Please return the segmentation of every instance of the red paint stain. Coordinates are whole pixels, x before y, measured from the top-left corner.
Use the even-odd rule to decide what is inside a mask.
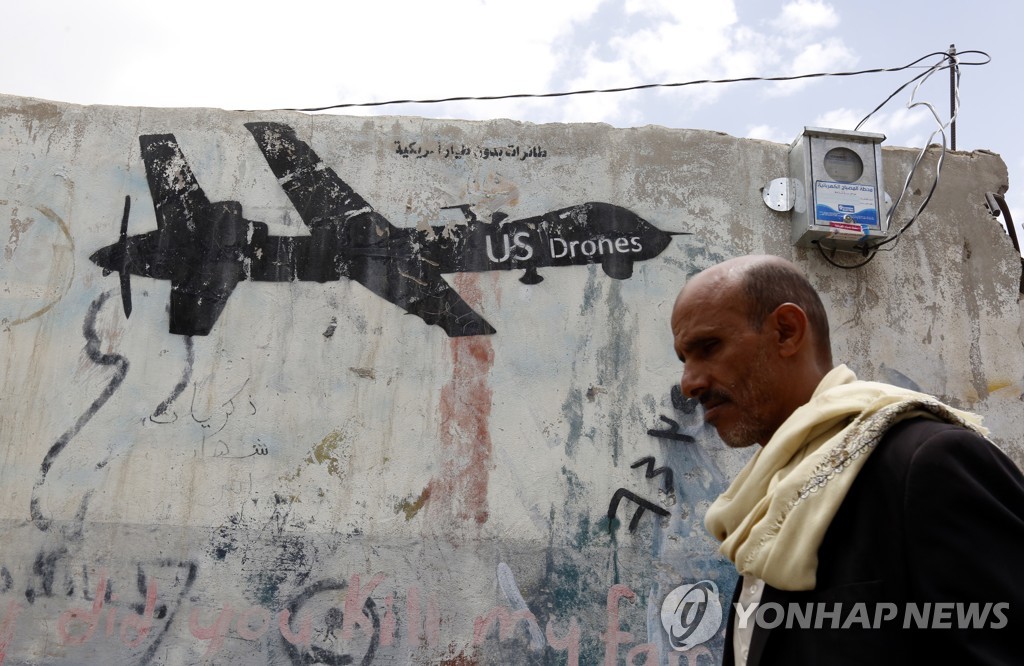
[[[454,518],[461,522],[472,520],[481,525],[489,519],[487,495],[492,451],[492,443],[489,432],[489,421],[492,405],[492,391],[488,384],[489,374],[494,358],[490,336],[469,336],[449,339],[449,349],[452,360],[452,375],[440,392],[440,473],[429,483],[430,501],[428,512],[433,519]],[[454,278],[454,287],[472,308],[483,298],[475,275],[459,274]]]
[[[478,660],[466,656],[461,650],[455,655],[456,647],[454,644],[449,644],[449,656],[442,658],[440,662],[440,666],[478,666]]]

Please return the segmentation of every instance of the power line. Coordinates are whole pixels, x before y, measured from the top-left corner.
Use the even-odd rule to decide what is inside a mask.
[[[710,84],[726,84],[746,82],[777,82],[826,77],[844,77],[902,71],[916,66],[923,61],[936,56],[946,59],[950,57],[948,52],[930,53],[902,66],[839,72],[824,72],[786,76],[757,76],[723,79],[704,79],[682,82],[645,84],[622,87],[546,93],[521,93],[486,96],[457,96],[433,99],[402,99],[385,101],[342,103],[318,107],[273,109],[281,111],[313,112],[344,108],[367,107],[376,107],[403,104],[434,104],[465,101],[490,101],[514,99],[536,99],[566,97],[593,94],[621,93],[660,88],[674,88]],[[957,65],[984,65],[991,61],[991,57],[986,53],[977,49],[957,52]],[[981,55],[985,60],[974,62],[961,60],[964,55]],[[934,69],[934,65],[928,69]]]
[[[513,99],[542,99],[594,94],[620,93],[659,88],[673,88],[709,84],[726,84],[746,82],[776,82],[829,77],[846,77],[904,71],[918,66],[924,61],[937,56],[939,60],[925,67],[925,71],[901,85],[857,124],[855,131],[896,96],[912,84],[916,83],[908,108],[923,106],[929,109],[938,126],[923,147],[910,171],[900,195],[890,208],[887,217],[887,227],[892,221],[893,213],[907,191],[911,179],[920,164],[932,139],[938,133],[943,139],[932,187],[914,214],[895,234],[863,249],[865,260],[853,265],[839,264],[828,257],[822,245],[816,243],[821,254],[830,264],[842,268],[858,268],[870,262],[879,251],[891,251],[895,246],[882,250],[882,246],[898,241],[904,232],[915,222],[929,202],[937,187],[946,151],[946,128],[955,133],[955,121],[959,108],[959,66],[982,66],[992,61],[988,53],[978,50],[956,51],[952,44],[949,51],[932,52],[902,66],[838,72],[823,72],[786,76],[757,76],[723,79],[704,79],[682,82],[645,84],[622,87],[547,93],[522,93],[487,96],[457,96],[433,99],[404,99],[372,102],[342,103],[318,107],[275,109],[281,111],[315,112],[341,108],[374,107],[403,104],[434,104],[464,101],[489,101]],[[943,124],[931,103],[913,101],[922,84],[934,73],[949,68],[951,77],[951,109],[950,120]],[[977,55],[982,58],[978,61],[964,61],[963,56]]]

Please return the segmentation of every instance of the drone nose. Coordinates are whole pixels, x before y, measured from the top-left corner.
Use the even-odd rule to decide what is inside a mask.
[[[114,254],[117,249],[118,245],[111,245],[102,248],[93,253],[89,258],[91,262],[103,268],[104,277],[117,268],[114,264]]]

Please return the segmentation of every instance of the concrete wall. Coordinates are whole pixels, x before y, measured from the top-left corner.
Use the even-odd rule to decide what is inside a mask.
[[[720,659],[721,632],[686,651],[674,651],[662,622],[661,605],[674,588],[708,579],[726,596],[735,576],[702,528],[703,512],[750,452],[727,451],[675,388],[680,370],[667,328],[671,304],[686,277],[722,259],[756,251],[795,259],[821,290],[833,320],[836,357],[866,377],[914,386],[986,415],[996,441],[1019,462],[1024,459],[1020,267],[1006,238],[984,209],[984,193],[1007,188],[1005,165],[991,153],[950,154],[934,202],[898,246],[857,271],[840,270],[789,242],[788,216],[765,207],[759,189],[785,173],[787,146],[701,131],[562,125],[73,106],[0,96],[0,219],[5,227],[0,294],[4,356],[0,394],[0,661],[11,663],[707,664]],[[887,190],[898,193],[915,151],[886,149]],[[929,180],[933,154],[909,198],[916,207]],[[121,288],[130,282],[130,318]]]

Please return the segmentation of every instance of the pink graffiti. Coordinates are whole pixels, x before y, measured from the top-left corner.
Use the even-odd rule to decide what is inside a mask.
[[[507,640],[521,620],[535,627],[537,626],[537,620],[533,613],[525,609],[512,612],[506,607],[499,606],[494,608],[485,615],[474,620],[473,644],[478,645],[484,642],[488,630],[496,620],[499,625],[499,639]]]
[[[74,608],[62,612],[58,619],[57,628],[61,642],[66,645],[78,645],[90,640],[99,626],[104,610],[104,601],[107,590],[107,575],[105,570],[101,570],[93,602],[91,608]],[[127,614],[121,619],[120,641],[128,647],[134,648],[142,643],[152,628],[154,610],[156,606],[157,594],[156,582],[152,579],[147,586],[146,602],[142,615]],[[107,610],[105,629],[106,636],[112,636],[115,630],[117,608],[112,607]],[[111,601],[117,601],[117,595],[111,595]],[[133,631],[135,637],[129,637]]]
[[[373,629],[362,609],[376,588],[385,579],[385,574],[379,572],[370,581],[365,588],[360,589],[360,577],[357,573],[351,576],[344,604],[344,616],[342,634],[343,639],[348,640],[352,638],[354,627],[359,626],[367,637],[372,637]]]
[[[512,612],[504,606],[499,606],[492,609],[483,616],[474,619],[473,645],[477,646],[483,643],[490,628],[497,622],[499,631],[498,635],[500,640],[507,640],[511,635],[520,622],[525,622],[528,628],[539,629],[535,615],[527,609],[523,609]],[[554,649],[567,651],[567,666],[578,666],[580,649],[581,632],[576,619],[571,618],[568,630],[564,636],[558,637],[555,632],[553,621],[549,621],[544,634],[549,645]],[[540,645],[534,646],[534,650],[542,648],[542,641]]]
[[[427,646],[436,646],[440,641],[440,611],[437,601],[432,597],[427,601],[426,616],[421,623],[420,607],[420,595],[418,587],[411,587],[407,590],[406,601],[406,612],[410,629],[410,642],[414,644],[418,642],[421,625]],[[393,634],[387,638],[393,642]]]
[[[270,611],[260,606],[251,606],[237,614],[234,608],[229,604],[224,604],[212,623],[204,624],[200,621],[200,612],[198,608],[193,608],[189,616],[188,624],[191,635],[201,641],[208,641],[204,658],[214,655],[220,650],[229,631],[233,620],[235,620],[235,633],[244,640],[255,641],[261,638],[269,629],[272,615]],[[301,649],[305,649],[310,644],[312,636],[312,619],[309,613],[303,613],[300,617],[300,628],[297,633],[292,631],[290,624],[290,613],[286,608],[278,612],[278,629],[285,640]],[[253,618],[259,618],[259,628],[253,628],[252,623]]]
[[[633,635],[628,632],[620,631],[619,620],[619,609],[618,602],[622,598],[635,603],[636,595],[627,585],[617,584],[610,588],[607,597],[607,631],[602,637],[606,645],[604,666],[616,666],[618,658],[618,646],[623,643],[627,643],[633,641]]]
[[[206,642],[205,658],[218,654],[232,628],[239,638],[250,641],[259,640],[269,629],[272,617],[269,610],[256,605],[240,611],[225,603],[216,614],[204,618],[199,608],[192,608],[188,622],[189,629],[194,638]],[[385,574],[377,573],[364,585],[359,575],[354,575],[349,579],[343,606],[342,638],[350,641],[357,630],[370,639],[376,630],[364,610],[377,588],[386,578]],[[409,642],[418,641],[421,629],[428,645],[435,646],[439,643],[440,625],[440,613],[437,602],[431,599],[427,604],[425,619],[421,617],[420,591],[413,586],[407,590],[406,609]],[[278,614],[278,627],[284,639],[302,649],[308,647],[312,638],[312,619],[308,612],[300,615],[300,630],[296,633],[291,630],[289,610],[281,610]],[[394,597],[390,594],[384,599],[385,615],[380,627],[380,645],[389,646],[394,644],[398,623],[393,607]]]
[[[342,638],[350,640],[356,632],[372,639],[377,630],[381,646],[394,646],[399,625],[405,626],[404,639],[411,647],[423,642],[435,648],[440,642],[441,616],[437,601],[430,599],[423,603],[419,588],[411,587],[406,590],[404,623],[396,615],[396,592],[389,593],[383,601],[383,619],[376,628],[366,610],[373,607],[371,598],[385,580],[385,573],[376,573],[364,584],[359,575],[352,575],[347,584],[340,583],[346,597],[338,600],[343,611]],[[216,656],[231,635],[248,642],[258,641],[276,628],[284,640],[302,650],[308,649],[313,639],[313,619],[310,611],[299,612],[297,629],[293,628],[291,612],[286,608],[275,613],[258,604],[237,608],[226,602],[218,609],[192,607],[186,624],[192,637],[205,644],[204,660]],[[94,639],[97,634],[118,638],[125,647],[136,648],[153,632],[155,610],[158,604],[157,581],[149,579],[142,612],[126,611],[119,615],[117,594],[107,594],[110,586],[106,570],[100,570],[91,606],[69,608],[61,613],[56,624],[59,639],[63,645],[82,645]],[[501,605],[474,619],[471,645],[481,646],[496,627],[498,640],[506,640],[523,627],[531,640],[531,649],[542,650],[545,643],[552,649],[565,652],[567,666],[579,666],[583,630],[574,616],[567,621],[550,618],[542,634],[535,615],[525,606],[514,609]],[[621,627],[620,605],[623,600],[635,604],[638,595],[626,585],[616,583],[607,592],[606,627],[599,637],[605,646],[604,666],[619,664],[620,648],[629,647],[624,664],[635,665],[640,659],[645,665],[659,663],[659,646],[653,643],[632,644],[635,636]],[[12,600],[0,621],[0,666],[15,636],[19,615],[24,609]],[[704,645],[686,655],[685,662],[693,666],[697,657],[712,654]],[[670,652],[667,663],[677,666],[684,664],[682,656]]]
[[[609,590],[607,596],[607,618],[606,631],[600,636],[606,646],[603,665],[614,666],[619,663],[618,658],[619,647],[634,641],[633,633],[621,630],[620,621],[619,602],[624,599],[634,604],[638,596],[627,585],[615,584]],[[474,620],[473,645],[478,646],[484,642],[490,629],[498,622],[498,640],[507,640],[522,622],[527,628],[536,627],[537,621],[533,613],[527,609],[513,610],[499,605]],[[565,634],[560,637],[556,634],[553,620],[548,622],[544,635],[551,649],[566,651],[566,666],[579,666],[581,630],[576,618],[571,618]],[[653,643],[643,643],[633,646],[627,653],[625,663],[632,665],[638,657],[643,657],[645,666],[659,663],[659,646]],[[674,655],[670,655],[671,664],[679,666],[679,659]],[[711,654],[704,646],[700,646],[703,651],[695,654]]]
[[[243,640],[256,641],[270,630],[273,614],[262,606],[251,606],[238,612],[229,604],[224,604],[212,622],[205,623],[201,621],[199,608],[192,608],[188,622],[189,630],[196,639],[207,642],[206,656],[211,656],[221,648],[234,619],[235,633]],[[117,625],[117,607],[105,608],[108,580],[106,571],[101,569],[92,605],[87,608],[72,608],[60,613],[57,624],[58,635],[63,645],[80,645],[90,641],[101,627],[107,637],[113,636]],[[121,618],[119,638],[124,645],[132,649],[141,645],[151,631],[158,593],[156,580],[150,580],[147,587],[145,606],[141,614],[127,613]],[[299,629],[296,633],[290,626],[291,614],[286,608],[277,614],[279,632],[286,641],[303,649],[310,644],[312,636],[312,617],[307,613],[300,615]],[[21,608],[11,603],[0,627],[0,665],[13,636],[15,619]],[[117,594],[111,594],[109,601],[118,601]]]
[[[11,600],[8,605],[2,621],[0,621],[0,665],[2,665],[5,659],[7,650],[14,637],[18,615],[22,612],[23,607]]]
[[[564,636],[560,638],[555,635],[553,622],[549,621],[545,633],[546,638],[550,646],[555,650],[567,650],[567,666],[578,666],[579,662],[581,631],[576,618],[571,618],[568,631]]]
[[[204,657],[212,656],[221,648],[230,626],[234,610],[230,604],[224,604],[220,612],[212,624],[204,625],[199,622],[199,608],[193,608],[189,616],[188,624],[191,635],[201,641],[209,641]]]
[[[421,632],[427,645],[432,647],[437,645],[440,641],[440,617],[439,606],[434,598],[428,599],[425,620],[421,618],[420,596],[418,588],[411,587],[407,590],[406,599],[406,624],[409,628],[407,639],[410,645],[417,643],[420,639]],[[398,625],[398,621],[394,607],[395,600],[393,594],[389,592],[384,601],[385,611],[380,630],[380,646],[389,647],[395,644],[395,635]]]
[[[698,645],[688,649],[684,655],[677,652],[673,652],[669,654],[669,666],[680,666],[684,657],[688,666],[699,666],[699,657],[706,656],[708,662],[715,663],[715,658],[711,651],[704,645]]]

